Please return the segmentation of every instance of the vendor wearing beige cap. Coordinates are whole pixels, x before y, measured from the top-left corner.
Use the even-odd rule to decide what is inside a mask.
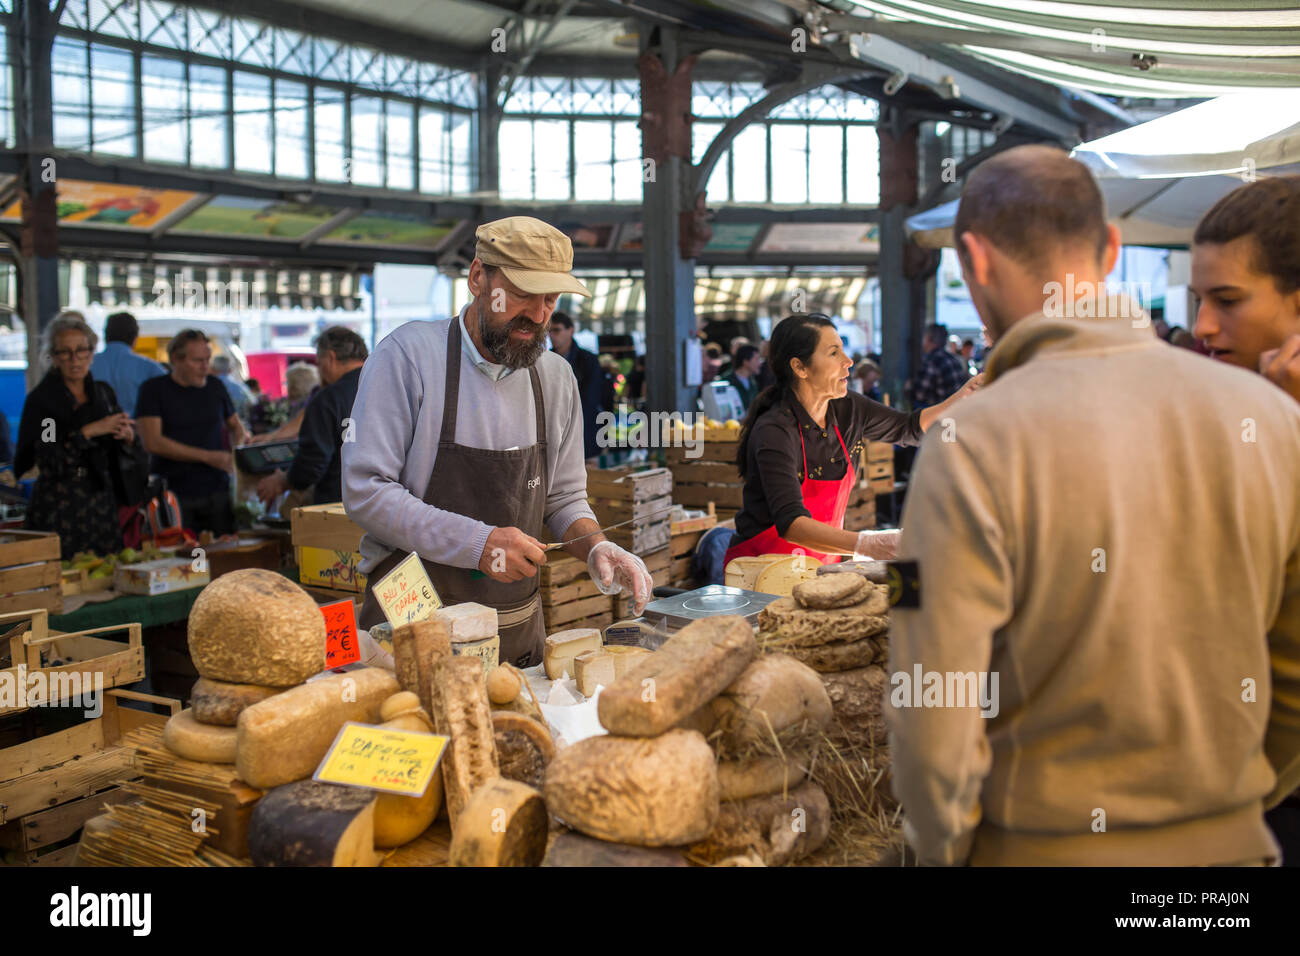
[[[565,234],[532,217],[512,217],[481,226],[467,280],[472,299],[455,319],[407,323],[379,342],[363,369],[353,410],[352,441],[343,444],[343,499],[349,515],[363,528],[361,569],[374,583],[411,551],[418,553],[444,604],[475,601],[498,609],[501,659],[525,667],[540,662],[545,634],[537,571],[547,558],[539,539],[544,524],[570,554],[585,560],[603,593],[630,592],[638,615],[650,596],[651,580],[642,560],[604,539],[586,500],[582,415],[576,379],[565,360],[545,350],[549,321],[561,293],[591,294],[572,274],[572,246]],[[367,628],[384,620],[382,612],[369,590],[359,624]]]

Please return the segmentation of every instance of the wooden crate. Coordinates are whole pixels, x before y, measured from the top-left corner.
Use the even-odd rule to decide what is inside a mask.
[[[734,440],[706,441],[692,448],[674,446],[666,448],[666,457],[669,468],[681,463],[715,462],[735,464],[740,442]]]
[[[111,574],[93,579],[83,567],[82,569],[68,569],[62,571],[61,589],[63,597],[94,593],[111,589],[115,580]]]
[[[300,583],[309,587],[362,593],[366,590],[367,576],[358,570],[362,559],[360,551],[342,551],[308,546],[294,545],[295,557],[298,568]]]
[[[861,472],[867,478],[875,494],[888,494],[894,492],[894,448],[890,443],[870,442],[864,450],[861,465]]]
[[[36,531],[15,531],[0,532],[0,613],[39,609],[54,613],[62,612],[62,575],[60,541],[58,534]]]
[[[138,727],[152,726],[160,731],[168,716],[119,705],[123,699],[167,706],[171,713],[179,712],[180,701],[117,689],[105,693],[102,716],[0,751],[0,844],[16,852],[22,865],[57,865],[72,855],[60,849],[50,853],[49,848],[75,835],[86,821],[123,797],[116,788],[137,775],[133,748],[124,744],[123,737]]]
[[[114,625],[66,634],[48,629],[48,612],[41,610],[0,613],[0,644],[0,665],[0,679],[16,687],[30,688],[34,703],[49,703],[52,693],[58,703],[72,694],[71,675],[102,674],[102,688],[107,689],[137,682],[144,677],[144,652],[141,641],[141,626],[137,623]],[[26,710],[25,702],[0,698],[0,716]],[[126,643],[100,636],[126,631]]]
[[[744,483],[734,462],[736,442],[706,443],[704,456],[695,460],[670,455],[670,465],[674,477],[673,498],[676,503],[693,508],[713,506],[716,523],[717,515],[728,509],[732,513],[743,506],[743,493]],[[718,444],[728,447],[729,451],[717,451]]]
[[[306,546],[330,551],[359,552],[362,529],[348,517],[341,502],[293,509],[290,516],[292,545],[296,548]]]
[[[587,470],[587,494],[589,498],[613,500],[640,503],[671,495],[673,481],[671,473],[665,468],[655,468],[636,470],[627,467],[612,469],[589,468]]]
[[[875,498],[875,491],[869,481],[856,484],[851,491],[844,522],[844,528],[850,530],[864,530],[874,528],[876,523]]]

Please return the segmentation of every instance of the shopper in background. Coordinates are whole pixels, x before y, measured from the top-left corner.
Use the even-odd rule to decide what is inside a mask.
[[[634,357],[632,369],[628,376],[625,390],[623,395],[624,399],[637,408],[643,407],[645,400],[646,376],[646,355],[639,354]]]
[[[770,350],[770,340],[764,339],[759,342],[758,347],[761,361],[758,380],[760,391],[764,390],[776,383],[776,377],[770,366],[769,360]]]
[[[966,179],[954,227],[962,272],[976,308],[995,341],[982,391],[950,412],[950,426],[923,441],[904,508],[900,560],[915,563],[916,602],[892,608],[889,673],[926,675],[924,707],[919,686],[887,697],[894,789],[902,805],[905,835],[924,863],[992,865],[1260,865],[1279,856],[1262,812],[1296,787],[1300,774],[1300,408],[1257,376],[1163,345],[1127,301],[1105,294],[1104,281],[1120,253],[1120,231],[1106,222],[1101,192],[1087,168],[1052,146],[1020,146],[982,162]],[[984,701],[957,694],[931,707],[929,674],[979,676]],[[1051,289],[1089,295],[1083,319]],[[1260,441],[1243,440],[1243,418],[1253,422]]]
[[[35,465],[39,470],[23,525],[26,529],[57,532],[64,561],[87,549],[104,556],[120,550],[122,537],[118,520],[115,476],[120,442],[129,447],[135,438],[129,417],[119,406],[114,390],[106,382],[96,381],[91,370],[97,337],[79,312],[65,311],[56,316],[46,329],[43,353],[53,365],[28,396],[23,406],[14,471],[19,479]]]
[[[1300,402],[1300,175],[1265,178],[1238,188],[1217,202],[1198,224],[1193,238],[1190,286],[1200,300],[1193,332],[1216,360],[1261,373]]]
[[[744,409],[747,410],[760,391],[758,377],[762,360],[757,347],[747,343],[738,347],[734,356],[732,372],[725,378],[738,392]]]
[[[234,373],[234,364],[228,355],[220,355],[213,358],[211,364],[213,373],[228,391],[235,409],[241,420],[247,420],[253,397],[252,393]]]
[[[858,383],[858,391],[874,401],[883,403],[883,396],[880,390],[879,385],[881,374],[878,364],[869,358],[865,358],[855,368],[855,378]]]
[[[341,502],[341,449],[353,428],[350,418],[363,365],[369,353],[364,340],[355,332],[343,326],[333,326],[323,331],[316,341],[318,370],[323,387],[311,398],[305,409],[302,427],[299,432],[297,453],[288,472],[279,469],[259,481],[258,496],[268,506],[287,490],[302,492],[313,487],[313,504]]]
[[[293,440],[297,438],[303,423],[306,406],[321,385],[320,371],[315,366],[307,362],[295,362],[286,369],[287,405],[287,419],[273,430],[248,438],[248,444],[257,444]]]
[[[597,443],[598,416],[607,406],[609,383],[597,355],[578,346],[574,340],[575,325],[572,318],[565,312],[557,311],[551,314],[548,330],[552,349],[569,364],[577,381],[582,408],[584,456],[589,459],[599,456],[601,450]]]
[[[945,325],[933,324],[926,328],[923,338],[923,356],[920,370],[912,391],[913,407],[919,409],[938,404],[955,392],[971,377],[962,359],[946,348],[949,335]]]
[[[137,423],[146,449],[152,454],[152,471],[163,476],[180,504],[184,526],[195,531],[209,530],[220,536],[235,531],[230,479],[234,463],[229,449],[243,443],[245,433],[226,387],[210,373],[211,346],[205,333],[191,328],[178,333],[167,346],[171,373],[148,380],[141,386],[137,407]]]
[[[138,336],[138,322],[130,312],[117,312],[107,317],[104,330],[105,348],[95,355],[91,370],[96,380],[106,383],[112,388],[123,411],[133,417],[139,388],[144,381],[167,373],[161,364],[135,352],[133,348]]]

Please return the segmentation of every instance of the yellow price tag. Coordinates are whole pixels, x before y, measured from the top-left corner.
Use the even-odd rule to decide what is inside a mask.
[[[416,552],[412,552],[373,586],[373,592],[388,620],[395,628],[413,622],[427,620],[443,605]]]
[[[317,781],[359,787],[408,796],[418,797],[424,795],[450,738],[428,733],[395,730],[349,721],[341,730],[313,777]]]

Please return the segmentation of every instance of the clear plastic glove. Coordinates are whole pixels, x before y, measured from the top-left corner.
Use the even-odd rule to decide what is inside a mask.
[[[891,530],[866,530],[859,532],[856,543],[853,557],[854,561],[871,560],[893,560],[897,558],[898,545],[901,537],[901,529]]]
[[[639,616],[650,599],[654,585],[643,560],[610,541],[601,541],[592,548],[587,559],[588,571],[602,594],[611,595],[621,592],[631,594],[634,602],[634,614]]]

